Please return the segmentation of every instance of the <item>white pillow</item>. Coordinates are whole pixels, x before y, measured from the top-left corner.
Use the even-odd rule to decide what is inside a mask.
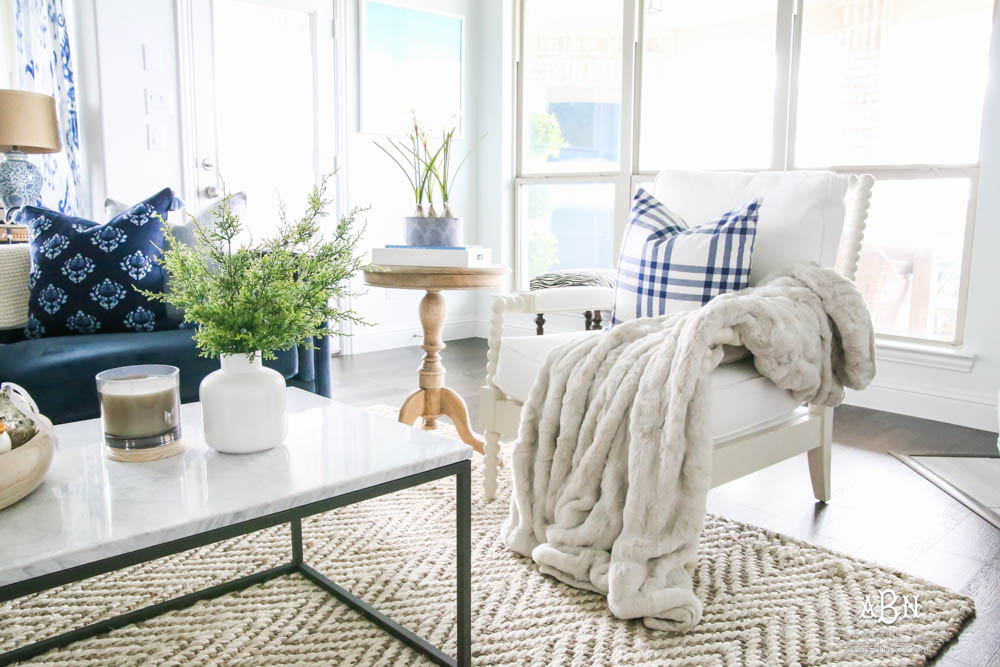
[[[216,211],[221,208],[222,200],[211,203],[194,215],[194,222],[184,207],[183,201],[175,197],[170,209],[172,213],[168,218],[168,222],[172,227],[175,237],[184,244],[193,247],[196,241],[194,233],[196,223],[204,228],[211,228],[214,224],[214,216]],[[120,201],[108,197],[105,201],[105,212],[107,221],[126,210],[130,207]],[[241,191],[230,195],[230,207],[235,215],[241,215],[246,208],[246,193]]]
[[[753,286],[767,275],[799,261],[814,261],[825,267],[834,267],[846,213],[845,199],[849,176],[820,171],[758,172],[714,172],[665,170],[658,173],[653,193],[659,200],[669,202],[671,209],[692,226],[702,224],[718,216],[719,211],[736,208],[755,198],[767,202],[760,208],[750,281]]]
[[[128,210],[132,206],[122,201],[114,199],[109,197],[105,199],[104,205],[105,211],[105,223]],[[183,200],[174,196],[168,209],[169,213],[180,210],[185,206]],[[172,219],[175,216],[167,216]]]
[[[690,227],[678,216],[654,196],[639,187],[635,195],[618,265],[612,326],[631,319],[657,316],[697,309],[722,293],[743,289],[748,285],[760,202],[756,199],[723,213],[704,225]]]
[[[168,223],[171,227],[175,237],[178,241],[193,248],[196,244],[195,229],[196,223],[204,229],[210,229],[214,224],[215,212],[221,208],[222,200],[211,203],[194,215],[194,221],[183,208],[183,203],[180,199],[175,197],[170,210],[179,212],[168,217]],[[242,214],[246,206],[246,192],[238,192],[230,195],[229,202],[232,212],[238,215]],[[119,201],[109,198],[105,202],[105,212],[108,220],[130,207]],[[167,320],[177,326],[182,324],[184,315],[182,311],[171,304],[166,303],[166,310]],[[170,277],[167,272],[164,284],[164,291],[169,292]]]

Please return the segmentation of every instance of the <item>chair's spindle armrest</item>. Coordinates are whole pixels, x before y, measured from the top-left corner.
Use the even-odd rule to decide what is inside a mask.
[[[491,309],[491,315],[488,342],[486,384],[495,390],[500,391],[495,387],[494,380],[499,358],[500,343],[503,335],[504,323],[504,317],[506,313],[535,313],[534,306],[534,295],[529,292],[498,296],[494,297]]]
[[[495,389],[494,379],[499,358],[500,344],[503,334],[505,314],[534,314],[568,311],[577,312],[600,310],[610,310],[614,303],[614,289],[602,287],[561,287],[497,296],[493,300],[488,342],[486,384]]]

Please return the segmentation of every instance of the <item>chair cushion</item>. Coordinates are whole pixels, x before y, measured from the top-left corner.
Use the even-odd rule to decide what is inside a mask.
[[[219,368],[218,360],[199,356],[189,328],[153,332],[80,335],[31,339],[0,346],[0,378],[24,386],[36,401],[43,413],[59,423],[99,416],[94,376],[100,371],[121,366],[156,363],[173,365],[180,368],[181,402],[197,401],[199,384],[205,375]],[[294,349],[278,352],[278,359],[264,363],[280,372],[287,380],[298,373],[298,351]]]
[[[699,225],[717,216],[719,211],[741,206],[754,197],[762,199],[749,284],[755,285],[765,276],[798,261],[814,261],[831,268],[835,263],[846,212],[845,198],[848,186],[848,176],[830,172],[808,171],[743,173],[739,172],[706,172],[663,170],[657,176],[653,193],[691,226]]]
[[[640,187],[634,197],[629,221],[619,258],[612,326],[635,318],[657,316],[699,308],[720,294],[745,288],[748,284],[758,216],[759,203],[756,199],[723,213],[719,217],[699,226],[689,226],[658,199]]]
[[[779,388],[757,371],[750,358],[717,367],[711,374],[709,391],[711,403],[710,421],[712,437],[717,441],[730,439],[770,424],[783,417],[791,415],[801,404],[789,392]],[[494,382],[506,395],[520,402],[524,401],[547,354],[556,347],[587,336],[604,335],[601,331],[571,332],[540,336],[504,337],[501,342],[498,367]]]

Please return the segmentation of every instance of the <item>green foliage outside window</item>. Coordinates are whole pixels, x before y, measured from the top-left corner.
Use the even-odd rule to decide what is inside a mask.
[[[562,149],[570,145],[562,135],[558,120],[553,114],[541,112],[531,114],[530,131],[530,152],[533,159],[540,160],[558,157]]]

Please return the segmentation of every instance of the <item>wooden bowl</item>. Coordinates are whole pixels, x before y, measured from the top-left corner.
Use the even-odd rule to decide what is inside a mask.
[[[10,506],[34,491],[42,482],[50,466],[56,446],[55,439],[39,431],[31,440],[21,446],[0,455],[0,509]]]

